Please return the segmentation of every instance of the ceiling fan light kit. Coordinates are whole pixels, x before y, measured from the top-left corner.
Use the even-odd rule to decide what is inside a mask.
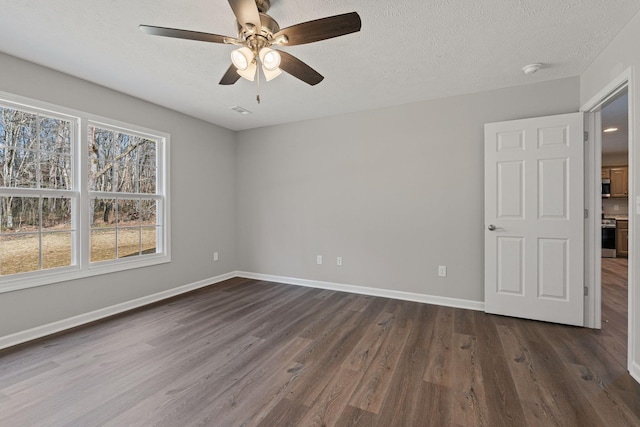
[[[354,12],[319,19],[298,24],[282,29],[274,19],[266,13],[270,7],[270,0],[228,0],[235,16],[238,34],[236,38],[214,34],[178,29],[145,25],[139,25],[140,30],[148,34],[176,38],[216,43],[233,44],[241,47],[231,52],[231,65],[220,81],[220,85],[233,85],[241,77],[254,82],[258,69],[257,63],[260,62],[265,79],[269,81],[280,75],[284,71],[310,85],[316,85],[325,78],[302,61],[286,52],[273,49],[272,47],[284,47],[311,43],[357,32],[361,30],[361,20],[358,14]]]

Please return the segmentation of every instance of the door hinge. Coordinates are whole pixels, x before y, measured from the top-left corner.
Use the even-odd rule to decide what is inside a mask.
[[[584,217],[586,220],[589,216],[589,211],[588,209],[584,209]]]
[[[584,296],[588,296],[589,294],[589,289],[586,285],[584,288]]]
[[[584,131],[584,140],[585,142],[588,141],[589,133],[588,131]]]

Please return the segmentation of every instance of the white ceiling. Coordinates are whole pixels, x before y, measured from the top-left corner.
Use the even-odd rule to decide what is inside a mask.
[[[234,16],[226,0],[2,0],[0,18],[0,51],[73,75],[234,130],[246,129],[524,84],[580,75],[640,8],[639,0],[481,0],[398,0],[394,1],[336,0],[273,0],[269,13],[283,28],[301,22],[357,10],[363,21],[362,32],[307,45],[282,48],[308,64],[325,76],[325,80],[313,88],[286,74],[261,86],[261,105],[255,102],[256,85],[241,78],[234,86],[219,86],[218,82],[230,64],[229,55],[234,46],[150,36],[138,31],[138,24],[172,27],[235,36]],[[535,75],[527,76],[520,71],[523,65],[540,61],[546,66]],[[254,113],[245,117],[229,109],[237,104]]]

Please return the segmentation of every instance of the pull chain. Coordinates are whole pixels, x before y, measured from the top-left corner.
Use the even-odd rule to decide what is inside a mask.
[[[256,65],[257,81],[257,94],[256,99],[258,104],[260,104],[260,69],[258,61],[256,61]]]

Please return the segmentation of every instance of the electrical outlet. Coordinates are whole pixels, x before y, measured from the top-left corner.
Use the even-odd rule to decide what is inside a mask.
[[[220,260],[219,259],[219,254],[218,252],[214,252],[213,256],[213,260],[216,261]]]
[[[438,275],[441,277],[446,277],[447,275],[447,267],[445,266],[440,265],[439,267],[438,265]]]
[[[619,205],[614,205],[614,211],[619,211]]]
[[[323,263],[322,255],[317,255],[316,260],[317,264],[320,265]]]
[[[337,264],[338,266],[342,266],[343,262],[343,261],[342,257],[337,257]]]

